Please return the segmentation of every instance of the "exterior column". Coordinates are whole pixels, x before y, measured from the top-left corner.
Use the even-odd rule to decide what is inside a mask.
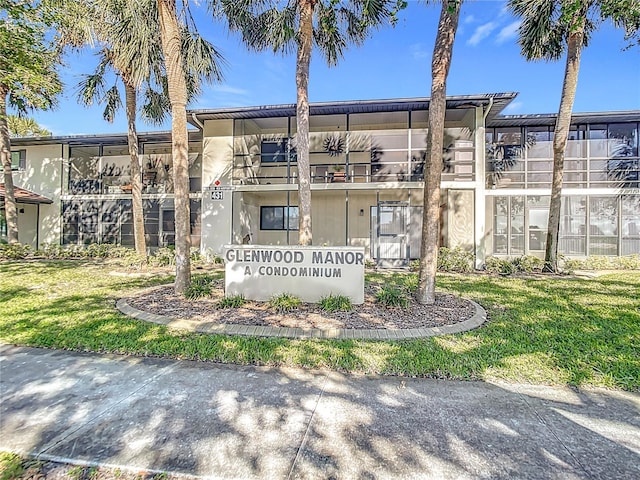
[[[486,176],[485,141],[485,121],[483,107],[475,107],[475,137],[474,141],[475,147],[475,177],[474,206],[475,212],[474,217],[475,266],[476,269],[480,269],[485,262],[487,254],[486,249],[486,223],[485,196],[486,185],[485,180]]]

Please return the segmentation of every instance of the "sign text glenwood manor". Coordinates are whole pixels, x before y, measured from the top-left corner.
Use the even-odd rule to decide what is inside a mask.
[[[316,302],[330,294],[348,296],[354,304],[364,303],[364,247],[324,247],[229,245],[225,248],[225,296],[242,295],[247,299],[265,301],[278,294],[289,293],[307,302]]]

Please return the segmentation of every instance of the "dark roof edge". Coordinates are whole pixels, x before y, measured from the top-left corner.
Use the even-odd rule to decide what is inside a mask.
[[[40,144],[88,144],[106,142],[120,141],[125,145],[127,142],[127,133],[106,133],[104,134],[85,134],[58,136],[38,137],[13,137],[10,139],[12,146]],[[138,132],[139,141],[160,140],[171,141],[171,131],[162,130],[164,131],[158,131]],[[198,137],[202,132],[197,129],[192,129],[188,132],[190,137],[194,136]]]
[[[187,110],[188,119],[191,123],[191,115],[199,116],[205,119],[223,119],[248,118],[253,115],[264,117],[268,117],[271,111],[275,117],[284,112],[295,111],[297,104],[278,104],[273,105],[238,107],[215,109],[195,109]],[[428,104],[431,97],[415,97],[413,98],[379,99],[375,100],[359,100],[324,102],[316,102],[310,103],[310,110],[334,109],[347,111],[356,107],[382,108],[399,107],[405,105],[421,103]],[[457,95],[447,96],[447,103],[472,102],[478,102],[484,106],[497,99],[502,100],[501,105],[502,109],[517,96],[517,92],[503,92],[501,93],[493,93],[466,95]]]

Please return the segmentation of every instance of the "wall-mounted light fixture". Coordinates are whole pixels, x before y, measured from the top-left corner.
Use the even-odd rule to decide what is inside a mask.
[[[25,212],[24,208],[20,208],[22,209],[19,209],[19,213],[24,214]]]
[[[359,211],[359,216],[364,216],[364,210],[362,207]]]

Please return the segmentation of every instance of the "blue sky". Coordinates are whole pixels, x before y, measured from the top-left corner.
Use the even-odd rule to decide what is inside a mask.
[[[519,92],[518,96],[503,114],[554,113],[558,110],[564,70],[564,60],[556,62],[527,62],[521,57],[517,40],[517,21],[504,7],[505,1],[465,1],[455,44],[452,67],[448,79],[447,94],[455,95],[501,92]],[[312,58],[309,92],[310,102],[418,97],[430,96],[430,64],[440,8],[413,1],[400,15],[397,25],[376,31],[363,46],[350,48],[337,67],[328,68],[319,54]],[[295,55],[284,56],[270,52],[250,53],[242,45],[238,35],[229,33],[222,24],[213,23],[205,9],[195,9],[202,34],[221,50],[227,62],[224,83],[205,86],[203,94],[189,107],[199,109],[295,103]],[[610,111],[640,109],[640,48],[624,50],[623,32],[606,23],[600,27],[583,53],[574,112]],[[97,59],[88,51],[81,54],[70,55],[61,71],[66,87],[56,111],[34,112],[33,117],[56,135],[90,134],[126,132],[126,120],[123,110],[111,125],[102,119],[102,107],[87,108],[76,103],[75,90],[81,74],[92,72]],[[159,128],[139,121],[138,131],[166,130],[170,128],[169,122]]]

